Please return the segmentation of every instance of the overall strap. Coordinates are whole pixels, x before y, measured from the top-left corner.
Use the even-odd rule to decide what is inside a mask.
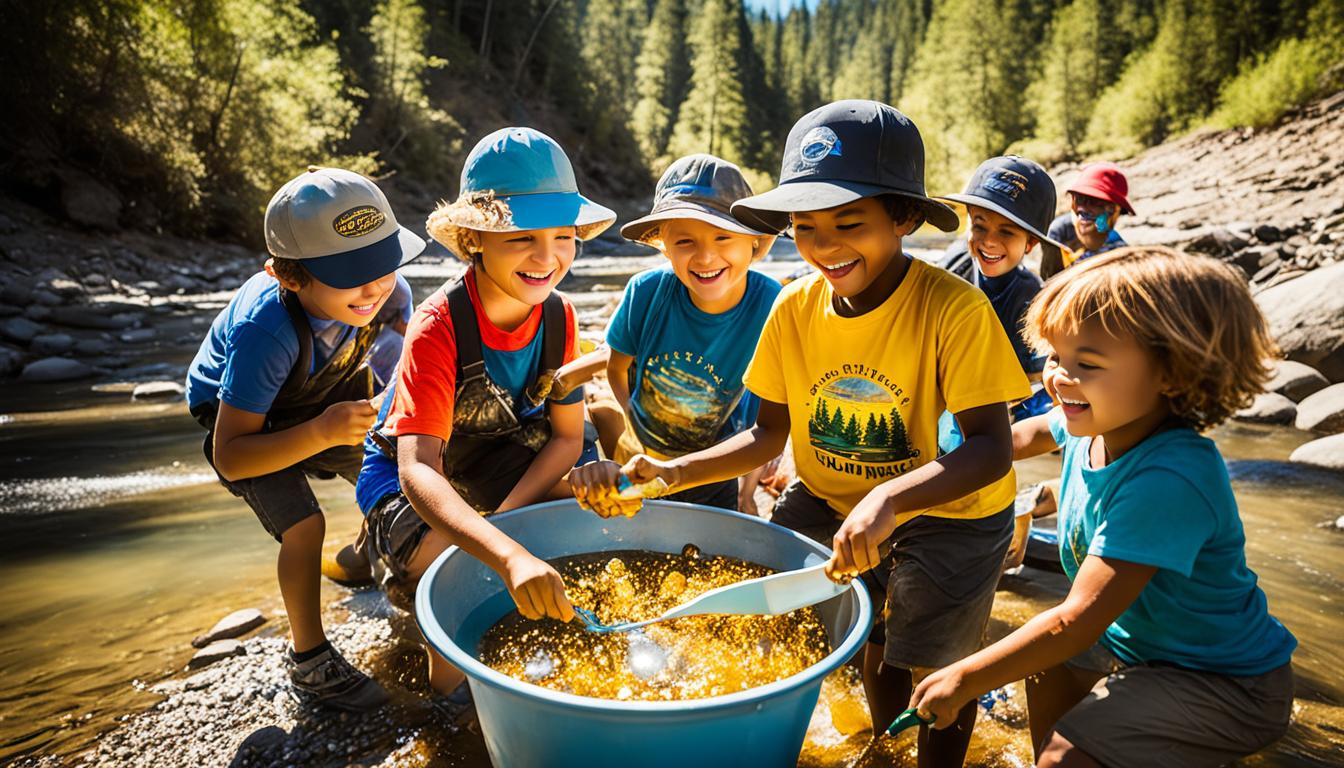
[[[282,287],[278,290],[282,304],[286,310],[298,340],[299,352],[292,368],[276,397],[277,402],[287,394],[293,394],[303,387],[309,376],[313,358],[313,345],[312,330],[308,317],[299,300],[297,294]]]
[[[542,315],[543,327],[543,347],[541,359],[541,371],[553,371],[559,369],[564,363],[567,324],[563,300],[558,293],[552,292],[543,303]]]
[[[454,331],[457,362],[457,387],[461,386],[463,382],[484,372],[484,358],[480,330],[475,310],[471,302],[464,276],[444,290]]]

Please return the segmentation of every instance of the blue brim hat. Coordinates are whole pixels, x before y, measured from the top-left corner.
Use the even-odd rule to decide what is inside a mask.
[[[451,205],[442,206],[432,214],[428,225],[431,236],[462,258],[459,229],[506,232],[574,226],[579,239],[587,240],[597,236],[616,220],[615,212],[579,194],[572,165],[562,149],[553,139],[534,129],[515,127],[502,129],[483,138],[473,149],[464,163],[459,200]],[[473,207],[490,207],[493,213],[486,215]]]
[[[301,263],[314,278],[334,288],[345,289],[355,288],[377,280],[418,258],[424,252],[426,244],[423,239],[404,227],[399,227],[396,232],[380,241],[356,250],[305,260]]]
[[[649,214],[623,225],[620,231],[623,237],[640,243],[663,221],[682,219],[697,220],[727,231],[748,235],[773,236],[774,230],[752,228],[738,221],[731,213],[732,203],[753,194],[738,165],[708,154],[693,154],[678,159],[664,172],[657,185],[652,209]]]

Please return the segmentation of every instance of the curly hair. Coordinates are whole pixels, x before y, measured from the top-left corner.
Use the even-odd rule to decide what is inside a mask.
[[[479,249],[473,249],[465,236],[468,230],[496,231],[506,228],[512,224],[512,214],[506,202],[496,198],[493,191],[467,193],[452,203],[441,201],[427,219],[426,226],[428,234],[463,261],[472,263]]]
[[[278,257],[273,257],[268,260],[276,277],[281,280],[297,283],[301,287],[308,285],[313,278],[300,260]]]
[[[1111,336],[1131,336],[1146,348],[1171,385],[1164,394],[1174,415],[1198,431],[1220,424],[1262,392],[1272,374],[1271,361],[1279,351],[1243,279],[1229,266],[1212,258],[1181,253],[1165,247],[1124,247],[1079,263],[1047,282],[1028,310],[1024,323],[1027,340],[1037,351],[1049,350],[1048,336],[1077,333],[1084,323],[1095,318]]]

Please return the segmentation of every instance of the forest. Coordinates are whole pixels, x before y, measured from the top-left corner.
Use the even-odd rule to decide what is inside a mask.
[[[1199,127],[1269,126],[1295,107],[1344,85],[1344,0],[822,0],[749,6],[741,0],[7,0],[0,96],[9,112],[0,128],[4,188],[20,199],[53,210],[71,177],[95,179],[124,201],[122,226],[257,243],[260,214],[273,189],[308,164],[339,164],[433,198],[453,195],[463,155],[480,135],[509,123],[529,123],[557,137],[574,158],[586,188],[616,199],[644,198],[668,161],[687,152],[710,151],[740,164],[758,189],[771,184],[789,127],[804,112],[834,99],[873,98],[893,104],[917,121],[926,142],[928,187],[935,192],[953,191],[980,160],[1009,150],[1050,164],[1094,157],[1117,159]]]

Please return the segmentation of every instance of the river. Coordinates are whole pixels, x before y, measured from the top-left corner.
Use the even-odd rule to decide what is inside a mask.
[[[201,432],[181,404],[132,404],[125,388],[75,383],[37,386],[7,384],[0,412],[0,582],[7,588],[0,616],[0,762],[23,755],[69,755],[88,747],[100,733],[159,698],[147,686],[181,670],[191,654],[190,639],[232,610],[256,605],[274,618],[283,614],[273,576],[275,550],[247,508],[218,485],[200,455]],[[1230,424],[1213,432],[1231,470],[1247,534],[1249,560],[1269,597],[1270,609],[1297,635],[1298,719],[1288,737],[1244,764],[1263,766],[1339,765],[1344,751],[1344,605],[1344,533],[1324,525],[1344,513],[1344,478],[1291,465],[1286,457],[1309,436],[1289,429]],[[562,287],[572,296],[584,328],[596,329],[630,274],[658,262],[650,257],[581,259]],[[1063,595],[1063,577],[1030,570],[1004,581],[995,610],[995,631],[1001,633]],[[1020,766],[1030,759],[1020,722],[1002,716],[979,728],[972,762]],[[314,484],[328,517],[328,549],[334,551],[356,531],[360,518],[347,485],[325,480]],[[857,757],[854,738],[838,742],[814,734],[803,754],[806,765],[847,765]],[[419,300],[453,271],[452,266],[429,264],[408,269]],[[479,736],[465,734],[440,745],[466,757],[466,765],[484,765]],[[1051,476],[1059,461],[1047,456],[1018,466],[1023,483]],[[181,371],[195,350],[179,345],[154,357]],[[781,277],[799,265],[788,258],[759,264],[762,270]],[[828,686],[828,701],[855,697],[854,686]],[[324,583],[327,602],[337,603],[347,590]],[[213,311],[178,322],[200,330]],[[273,618],[262,632],[279,633],[284,622]],[[882,759],[906,762],[897,750]]]

